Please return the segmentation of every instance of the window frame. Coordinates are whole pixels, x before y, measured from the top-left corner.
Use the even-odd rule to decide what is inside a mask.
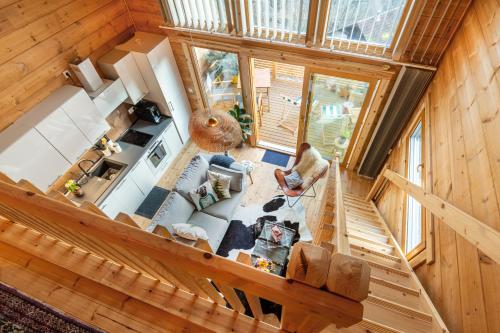
[[[420,110],[414,120],[410,124],[409,130],[406,135],[404,140],[405,146],[405,176],[408,180],[409,175],[410,143],[411,137],[420,123],[421,127],[421,155],[422,157],[421,186],[424,187],[426,170],[425,151],[426,147],[425,128],[426,125],[423,112]],[[408,253],[406,249],[408,217],[407,213],[408,199],[409,195],[404,192],[403,199],[402,233],[402,249],[408,260],[411,260],[426,249],[426,212],[424,206],[421,204],[421,242],[411,250]]]

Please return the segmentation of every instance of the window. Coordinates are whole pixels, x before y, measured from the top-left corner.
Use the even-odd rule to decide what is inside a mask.
[[[390,47],[402,15],[407,0],[332,0],[330,6],[329,18],[326,33],[327,43],[330,43],[330,48],[342,48],[342,45],[349,50],[351,46],[356,46],[356,51],[366,51],[370,45],[382,47],[385,53],[386,48]]]
[[[209,31],[228,32],[228,26],[225,0],[163,0],[166,5],[166,12],[168,18],[174,26]]]
[[[242,105],[241,90],[239,80],[239,68],[238,57],[236,53],[227,52],[197,47],[193,47],[193,51],[195,58],[199,76],[203,84],[207,106],[212,110],[221,110],[226,111],[233,107],[235,104]]]
[[[424,235],[425,230],[423,208],[420,203],[411,196],[407,194],[406,203],[406,221],[404,231],[404,246],[406,254],[411,257],[421,251],[425,247]],[[408,161],[407,178],[416,185],[422,186],[423,180],[423,148],[422,125],[422,120],[419,120],[410,133],[407,146],[408,148]]]
[[[294,39],[300,39],[306,32],[308,17],[309,0],[249,0],[250,4],[248,8],[249,13],[248,32],[250,36],[267,39],[282,40],[292,41]]]

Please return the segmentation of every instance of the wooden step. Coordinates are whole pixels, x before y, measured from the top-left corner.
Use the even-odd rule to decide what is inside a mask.
[[[359,196],[349,193],[343,193],[343,195],[346,199],[347,198],[363,203],[370,203],[367,201],[363,198]]]
[[[373,207],[370,206],[372,205],[360,205],[347,201],[344,202],[346,210],[347,209],[350,209],[355,211],[359,211],[361,213],[366,213],[374,215]]]
[[[383,225],[376,220],[374,219],[370,219],[363,217],[358,216],[353,214],[347,213],[346,215],[346,219],[349,223],[349,221],[354,222],[358,222],[373,226],[380,228],[383,228]]]
[[[367,237],[363,234],[359,235],[352,234],[348,232],[350,240],[351,239],[357,239],[361,241],[381,248],[387,250],[382,252],[390,254],[394,252],[394,246],[390,244],[384,243],[374,240],[371,239]]]
[[[410,277],[409,273],[389,266],[361,257],[358,258],[365,260],[369,265],[371,269],[371,276],[380,279],[386,280],[389,282],[401,285],[406,287],[413,288],[415,287],[415,283]]]
[[[394,255],[388,254],[381,252],[375,251],[365,247],[354,244],[350,244],[351,248],[370,254],[374,256],[381,257],[381,258],[391,260],[395,262],[401,263],[402,261],[403,260],[399,257]]]
[[[346,215],[350,215],[354,216],[378,223],[378,216],[372,213],[364,212],[360,211],[356,209],[352,209],[352,208],[347,207],[345,209],[346,211]]]
[[[402,270],[402,266],[401,262],[397,260],[397,257],[386,257],[378,255],[371,251],[365,249],[361,249],[355,246],[356,245],[351,245],[351,254],[358,257],[376,262],[394,268]]]
[[[365,229],[359,228],[351,225],[347,225],[347,228],[348,232],[359,236],[385,244],[389,244],[390,238],[387,236],[382,234],[376,233],[371,232]]]
[[[386,235],[386,230],[381,227],[375,226],[375,225],[351,220],[347,219],[347,226],[353,226],[361,229],[362,230],[366,230],[370,232],[379,234],[384,235]]]
[[[370,295],[389,300],[402,305],[408,307],[419,310],[423,310],[423,307],[419,292],[416,294],[412,292],[410,293],[401,290],[401,286],[393,284],[388,284],[384,283],[380,284],[372,280],[371,279],[369,287],[369,291]]]
[[[432,331],[432,318],[424,313],[419,311],[398,305],[386,300],[382,300],[378,298],[370,297],[363,301],[364,311],[364,318],[371,321],[391,328],[402,332],[421,333],[428,333]],[[431,321],[428,321],[429,317]]]
[[[354,246],[362,247],[368,249],[372,251],[383,253],[390,255],[394,254],[393,253],[393,249],[384,246],[380,246],[363,240],[355,237],[349,237],[349,241],[351,245],[356,245]]]

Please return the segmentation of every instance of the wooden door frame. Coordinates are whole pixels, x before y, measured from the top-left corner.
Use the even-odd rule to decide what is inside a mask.
[[[368,83],[368,88],[357,120],[347,149],[342,163],[341,165],[345,168],[353,151],[354,143],[359,144],[357,137],[359,136],[362,123],[373,96],[378,79],[372,77],[354,73],[347,73],[315,66],[305,66],[301,108],[299,120],[299,129],[297,141],[297,150],[301,144],[306,141],[308,121],[307,115],[309,111],[309,101],[312,78],[312,74],[319,74],[364,82]]]

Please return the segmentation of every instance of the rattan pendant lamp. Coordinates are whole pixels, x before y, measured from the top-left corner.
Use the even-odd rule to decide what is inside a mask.
[[[198,111],[192,114],[189,124],[189,130],[191,138],[198,147],[209,152],[224,152],[227,156],[227,151],[239,145],[242,140],[242,132],[239,124],[229,113],[221,111],[210,111]]]

